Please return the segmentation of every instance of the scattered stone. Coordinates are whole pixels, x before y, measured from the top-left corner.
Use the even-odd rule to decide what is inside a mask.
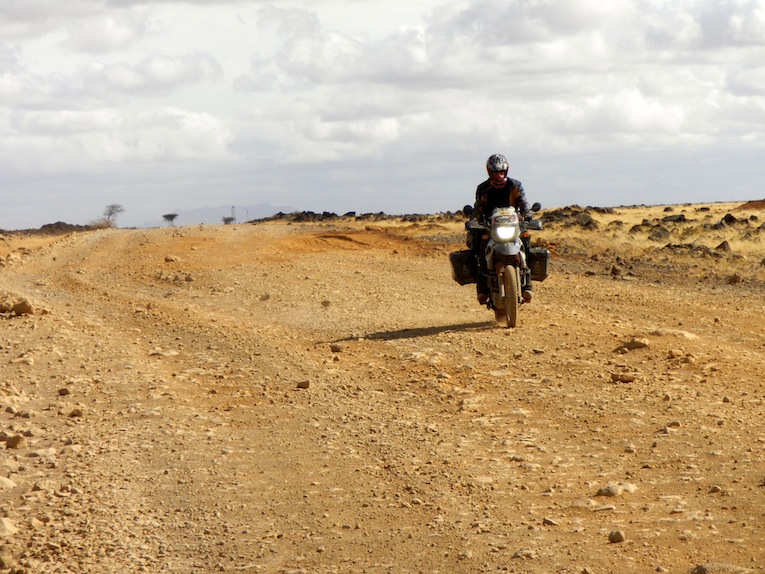
[[[166,358],[179,356],[180,352],[173,350],[164,350],[157,348],[150,352],[148,356],[153,356],[166,357]]]
[[[22,299],[14,304],[12,308],[13,313],[18,316],[25,315],[34,315],[34,309],[30,302],[26,299]]]
[[[593,512],[600,512],[613,511],[617,508],[613,505],[604,505],[593,508]]]
[[[322,300],[321,305],[326,308],[327,308],[331,305],[331,301],[327,300]]]
[[[693,569],[691,574],[746,574],[753,571],[749,569],[729,564],[707,564],[703,565],[698,565]]]
[[[31,366],[35,364],[35,358],[25,353],[9,361],[13,364],[23,364]]]
[[[83,417],[84,414],[82,409],[80,408],[75,408],[67,415],[71,418],[79,418]]]
[[[624,493],[634,493],[637,489],[636,485],[629,483],[617,483],[613,482],[606,485],[598,490],[595,496],[614,497],[620,496]]]
[[[578,499],[572,502],[572,507],[579,508],[591,508],[595,506],[596,502],[589,498],[584,498],[582,499]]]
[[[662,226],[658,226],[653,229],[648,238],[649,240],[657,242],[662,242],[667,241],[671,238],[671,234],[669,230]]]
[[[422,337],[420,330],[400,331],[401,327],[395,319],[369,325],[348,325],[348,331],[358,338],[357,342],[314,345],[298,338],[296,344],[283,344],[285,369],[277,369],[279,365],[268,365],[269,354],[260,339],[275,339],[282,333],[278,325],[272,325],[270,321],[256,324],[251,333],[238,334],[234,320],[230,326],[224,321],[211,330],[218,339],[204,337],[201,326],[195,333],[194,343],[179,331],[173,330],[170,306],[158,302],[145,307],[156,311],[155,318],[140,317],[128,322],[125,337],[100,339],[90,333],[81,346],[76,339],[85,334],[79,332],[78,304],[60,307],[50,320],[17,319],[7,320],[0,347],[7,371],[0,397],[6,410],[1,450],[8,436],[21,434],[28,423],[10,415],[35,407],[39,411],[33,421],[48,432],[43,438],[25,436],[30,445],[26,450],[6,450],[1,474],[14,478],[20,485],[0,476],[0,499],[3,494],[14,502],[6,501],[2,514],[13,520],[20,530],[12,539],[21,565],[12,565],[13,552],[0,550],[0,570],[22,568],[25,571],[87,568],[86,564],[97,562],[100,547],[116,554],[115,560],[127,557],[129,551],[139,570],[158,571],[169,566],[168,546],[159,542],[164,525],[159,525],[154,538],[145,540],[146,548],[139,548],[139,540],[122,539],[121,533],[109,529],[97,538],[85,539],[86,532],[81,530],[89,508],[80,507],[72,498],[76,498],[74,490],[65,490],[66,484],[77,484],[84,489],[100,495],[91,503],[96,510],[99,499],[116,504],[106,507],[105,513],[113,510],[119,520],[113,523],[127,523],[118,497],[121,489],[104,486],[77,466],[78,460],[68,460],[63,440],[82,440],[84,461],[101,458],[105,461],[118,460],[118,453],[124,451],[127,456],[114,469],[115,475],[135,458],[132,444],[121,439],[130,439],[140,447],[152,449],[154,441],[167,444],[171,459],[159,486],[165,487],[182,478],[186,485],[196,480],[182,471],[197,459],[183,446],[196,436],[196,422],[216,427],[223,414],[223,406],[230,403],[263,404],[263,409],[254,409],[253,415],[268,423],[268,403],[281,405],[311,400],[311,405],[297,404],[316,418],[311,419],[324,437],[329,456],[339,453],[343,446],[337,431],[341,420],[341,411],[320,410],[333,399],[331,396],[313,396],[322,387],[336,387],[338,392],[349,390],[349,395],[356,395],[356,381],[363,380],[364,389],[371,389],[362,395],[369,402],[369,413],[355,417],[364,410],[364,405],[347,412],[356,441],[364,441],[363,429],[372,428],[375,442],[381,445],[381,455],[370,467],[370,472],[359,461],[359,477],[370,479],[369,490],[375,494],[364,494],[364,506],[383,508],[391,504],[395,490],[392,485],[413,484],[419,497],[405,496],[425,513],[443,511],[445,517],[457,509],[448,502],[459,500],[463,489],[479,490],[482,504],[492,502],[490,492],[524,488],[529,494],[538,491],[538,484],[551,478],[545,467],[557,459],[562,463],[556,470],[555,492],[570,493],[556,496],[560,503],[546,507],[533,505],[536,509],[511,527],[516,531],[528,526],[531,535],[535,529],[568,536],[568,531],[598,533],[601,542],[591,549],[591,554],[568,566],[572,573],[593,574],[598,572],[602,553],[611,554],[631,543],[650,545],[649,536],[642,533],[653,532],[664,537],[663,544],[678,544],[672,533],[687,522],[697,528],[700,540],[716,539],[733,544],[731,553],[712,545],[696,559],[736,561],[752,566],[750,540],[756,541],[757,521],[748,512],[746,505],[734,507],[736,497],[752,495],[765,487],[765,473],[761,472],[759,482],[754,474],[744,472],[757,459],[763,429],[757,427],[741,444],[725,444],[725,436],[715,436],[715,421],[725,417],[726,432],[737,437],[748,420],[744,417],[756,413],[762,398],[756,395],[756,384],[740,387],[752,394],[746,399],[727,379],[740,374],[735,368],[737,361],[744,363],[746,354],[752,351],[743,345],[728,345],[725,338],[718,352],[707,337],[697,344],[680,339],[691,339],[690,334],[669,328],[662,332],[677,340],[662,339],[645,330],[621,332],[622,337],[613,338],[610,329],[620,331],[630,322],[621,317],[598,326],[598,339],[591,339],[588,330],[576,330],[575,317],[562,319],[544,332],[551,340],[535,342],[546,346],[552,361],[561,367],[548,371],[546,361],[537,361],[544,349],[533,349],[533,345],[517,345],[525,350],[515,351],[512,345],[469,328],[455,333],[453,329],[433,330],[434,337]],[[665,505],[647,500],[656,494],[644,493],[644,484],[654,484],[662,478],[663,463],[677,449],[678,458],[690,451],[685,448],[695,445],[699,431],[710,436],[703,449],[724,448],[718,458],[725,468],[733,468],[735,460],[738,471],[719,481],[720,487],[708,482],[706,461],[697,468],[692,457],[670,467],[678,479],[688,483],[695,505],[709,510],[690,511],[684,507],[684,514],[665,518]],[[571,490],[581,490],[581,475],[566,475],[567,460],[585,456],[593,459],[589,469],[594,476],[601,476],[590,482],[585,494],[594,498],[594,491],[604,484],[600,481],[636,479],[640,473],[641,494],[646,494],[646,500],[635,500],[639,495],[628,496],[623,484],[615,485],[612,490],[606,486],[598,496],[623,496],[613,504],[597,506],[606,502],[605,497],[580,502],[584,506],[570,516],[554,512],[550,517],[544,516],[570,499]],[[479,414],[464,414],[444,431],[428,448],[417,452],[413,463],[397,450],[397,438],[420,438],[425,435],[434,419],[423,409],[422,416],[415,409],[426,406],[420,400],[426,392],[435,391],[438,401],[428,401],[428,408],[434,403],[440,411],[436,420],[439,424],[458,405],[464,411],[473,411]],[[538,540],[534,544],[521,543],[509,547],[493,543],[494,539],[511,540],[502,536],[507,518],[496,513],[491,506],[484,511],[487,528],[491,528],[488,547],[499,549],[495,560],[507,569],[508,561],[515,554],[516,569],[523,570],[527,558],[547,563],[551,550],[540,545],[538,558],[533,550],[518,550],[527,547],[536,548]],[[213,379],[241,377],[242,383],[220,383],[219,399],[197,419],[185,418],[181,424],[169,424],[177,420],[165,401],[175,400],[184,413],[199,405],[187,405],[185,398],[198,393],[202,401],[204,391],[214,384]],[[170,505],[145,511],[135,525],[139,537],[154,529],[149,527],[155,521],[187,526],[202,536],[202,526],[193,524],[202,516],[185,516]],[[507,477],[502,471],[493,484],[489,477],[472,482],[460,471],[459,460],[465,456],[477,457],[489,472],[504,465],[521,467],[518,470],[526,475],[527,485],[517,476]],[[603,393],[602,389],[580,394],[578,385],[594,374],[604,382],[613,376],[611,370],[619,373],[614,382],[646,381],[640,393]],[[128,417],[128,407],[141,413],[153,412],[149,407],[161,400],[169,408],[162,427],[147,426],[145,432],[132,434],[132,417]],[[411,345],[433,344],[438,349],[456,347],[454,355],[445,349],[443,365],[431,369],[429,360],[436,355],[427,349],[422,359],[415,359],[423,364],[399,365],[401,355]],[[279,528],[286,526],[273,520],[269,531],[254,537],[265,557],[261,561],[267,563],[267,555],[277,549],[280,556],[289,544]],[[351,496],[352,491],[339,488],[352,484],[340,482],[337,485],[318,475],[313,487],[305,490],[308,497],[329,497],[341,502]],[[622,546],[608,545],[604,539],[617,544],[627,537],[622,531],[621,541],[610,537],[620,533],[616,528],[629,526],[625,524],[631,512],[639,511],[642,506],[650,510],[637,538]],[[584,404],[572,403],[571,412],[575,419],[564,423],[555,419],[552,408],[548,413],[538,408],[546,398],[583,398]],[[663,447],[651,453],[651,433],[674,418],[682,421],[683,429],[677,435],[689,435],[682,441],[662,443],[663,436],[653,437]],[[300,361],[304,358],[310,364],[341,359],[345,368],[319,379],[301,371]],[[120,276],[121,292],[112,292],[105,285],[90,292],[90,305],[100,305],[101,299],[123,305],[121,293],[130,288],[123,276]],[[444,501],[444,510],[430,502],[434,492],[426,488],[425,483],[413,476],[413,468],[437,477],[446,490],[434,497]],[[245,283],[243,279],[239,289],[241,301],[269,301],[271,294],[262,294],[272,286]],[[224,455],[239,452],[239,442],[222,428],[211,447],[211,452],[218,452],[222,442]],[[89,411],[86,419],[67,419],[66,416],[80,400],[89,403],[115,394]],[[475,547],[476,564],[462,562],[463,570],[481,569],[489,571],[495,564],[486,564],[486,544]],[[341,520],[329,507],[323,525],[310,533],[315,536],[316,544],[322,544],[322,536],[334,536],[329,527],[334,520]],[[160,353],[149,362],[147,354],[157,344],[177,346],[183,356],[175,360],[160,358],[173,355]],[[612,355],[610,350],[623,343],[621,348],[625,353],[648,345],[633,345],[630,337],[646,337],[651,341],[651,349],[629,355]],[[377,408],[391,397],[401,405],[391,417],[398,424],[389,425],[387,416],[375,420],[374,415],[385,412]],[[745,569],[714,564],[697,567],[696,574],[745,572]],[[40,476],[53,476],[57,482],[46,492],[30,492],[31,482]],[[30,350],[39,364],[35,367],[6,364],[21,352]],[[457,554],[464,549],[458,542],[446,550],[449,558],[442,560],[444,567],[449,570],[448,561],[474,557],[471,552]],[[42,447],[55,442],[60,451],[54,458],[28,458],[29,450],[35,449],[35,453],[42,454]],[[571,450],[565,453],[557,450],[549,455],[538,454],[557,439],[569,440]],[[126,399],[120,394],[122,383],[134,380],[141,385],[138,396]],[[672,570],[690,571],[693,566],[692,553],[671,562]],[[274,296],[285,314],[296,308],[280,287]],[[684,321],[689,325],[707,324],[680,311],[670,324],[682,327]],[[349,551],[348,570],[361,569],[366,559],[361,555]],[[293,388],[308,389],[313,381],[314,391],[295,397],[277,390]],[[527,363],[539,373],[520,380],[517,369]],[[224,540],[224,535],[216,532],[215,520],[204,527],[208,537]],[[108,525],[108,515],[98,509],[91,526]],[[220,570],[231,569],[236,559],[221,552]],[[231,508],[218,509],[229,517],[238,512],[238,500],[231,499]],[[502,401],[499,405],[495,399],[502,398],[497,392],[521,395],[517,401]],[[628,274],[629,263],[616,262],[614,275]],[[682,362],[693,350],[697,366],[686,368]],[[313,302],[334,309],[339,303],[334,298],[330,307],[321,294]],[[127,473],[141,481],[154,480],[149,473]],[[702,369],[713,358],[720,360],[718,370]],[[561,279],[577,287],[576,277],[562,272]],[[239,536],[233,530],[244,523],[234,518],[228,536]],[[710,537],[706,527],[714,521],[721,528]],[[707,311],[718,314],[728,311],[722,300],[718,310],[714,306]],[[720,523],[719,514],[736,521],[725,528]],[[153,368],[157,361],[172,362],[166,370]],[[726,314],[720,324],[721,331],[733,324]],[[721,273],[708,282],[719,282],[735,270]],[[114,385],[98,379],[97,385],[90,384],[96,372],[99,379],[114,379]],[[177,266],[165,264],[167,276],[174,276]],[[241,277],[259,272],[260,267],[246,268]],[[613,366],[620,359],[633,364],[623,369]],[[63,515],[62,508],[70,508],[75,514],[72,520]],[[398,534],[407,532],[408,522],[396,525]],[[636,471],[648,461],[655,467],[649,471]],[[652,315],[652,320],[669,324],[667,317]],[[44,557],[52,562],[39,566],[33,560]],[[617,475],[611,463],[615,460],[623,465]],[[433,389],[423,388],[435,378],[440,382]],[[368,336],[375,330],[384,341],[372,345],[377,336]],[[311,522],[305,513],[296,517],[295,525],[300,520]],[[164,257],[154,250],[154,266]],[[619,449],[627,453],[639,451],[642,455],[625,457]],[[620,414],[615,420],[606,419],[609,411]],[[636,436],[642,436],[636,447],[628,441]],[[115,356],[118,363],[110,363],[104,353]],[[330,548],[319,545],[325,560]],[[295,442],[291,446],[299,447],[300,437],[287,437]],[[743,271],[744,282],[751,282],[749,271]],[[612,514],[591,514],[596,506],[598,511],[610,511]],[[360,372],[351,371],[359,362],[364,369]],[[633,388],[611,385],[611,391]],[[186,303],[195,316],[196,303]],[[92,431],[83,427],[84,421],[94,425]],[[199,303],[205,304],[204,293],[198,293]],[[610,264],[601,264],[600,272],[609,270]],[[298,478],[311,474],[312,469],[305,469]],[[103,419],[112,428],[102,429],[100,426]],[[513,379],[506,381],[492,380],[492,376]],[[669,362],[665,358],[669,346],[679,350],[669,351]],[[553,546],[568,543],[562,540],[552,541]],[[238,301],[223,309],[246,304]],[[487,392],[482,401],[475,393]],[[178,293],[176,285],[166,296]],[[729,487],[736,496],[725,496]],[[739,303],[745,313],[747,300]],[[694,393],[703,392],[701,398],[694,399]],[[673,523],[665,530],[663,520]],[[135,273],[142,279],[145,269]],[[385,474],[390,474],[391,481],[383,480]],[[378,569],[391,569],[386,565],[378,565]],[[304,568],[310,572],[308,557]],[[592,436],[588,429],[593,429],[598,435]],[[231,277],[219,280],[224,285]],[[236,350],[226,342],[236,343]],[[196,364],[198,369],[184,369]],[[124,425],[131,432],[121,432]],[[91,268],[86,269],[90,281]],[[27,330],[35,336],[27,338]],[[489,338],[489,347],[482,344]],[[492,360],[501,353],[501,360]],[[505,369],[487,372],[490,368]],[[523,404],[529,411],[517,407]],[[661,572],[656,563],[652,567]],[[677,428],[670,423],[666,428]],[[184,274],[177,275],[182,282]],[[142,404],[141,399],[152,403]],[[306,375],[310,380],[301,381]]]
[[[20,531],[9,518],[5,517],[0,518],[0,536],[5,537],[12,536],[18,533]]]
[[[481,402],[483,401],[483,397],[479,396],[477,397],[466,397],[461,399],[459,409],[460,412],[474,412],[478,411],[481,407]]]
[[[726,240],[715,247],[715,251],[726,253],[731,253],[732,251],[729,242]]]
[[[610,543],[619,543],[624,542],[626,538],[624,532],[617,530],[610,533],[608,538]]]
[[[538,556],[534,550],[527,549],[523,549],[515,552],[513,556],[514,559],[534,559]]]
[[[6,449],[23,449],[27,447],[28,443],[26,439],[23,435],[14,435],[16,436],[11,436],[6,439]]]
[[[16,483],[11,480],[11,479],[4,477],[0,476],[0,489],[9,489],[14,488],[16,487]]]
[[[13,552],[10,545],[5,544],[0,547],[0,570],[16,569],[17,563],[13,556]]]
[[[634,374],[626,373],[611,373],[611,382],[631,383],[636,381],[638,377]]]
[[[48,458],[56,456],[57,450],[53,447],[47,447],[49,448],[39,449],[31,452],[27,455],[31,458]]]
[[[615,349],[615,352],[626,352],[649,347],[651,343],[646,339],[640,339],[634,338],[624,343]]]
[[[165,255],[164,261],[169,263],[173,262],[177,262],[181,259],[177,256],[173,255],[167,255],[166,257]]]

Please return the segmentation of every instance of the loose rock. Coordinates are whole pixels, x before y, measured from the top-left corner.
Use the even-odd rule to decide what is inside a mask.
[[[625,541],[625,536],[624,532],[618,530],[616,531],[612,531],[609,535],[609,542],[612,543],[620,543]]]
[[[617,497],[626,492],[631,493],[635,492],[637,488],[634,484],[628,483],[610,483],[604,487],[599,489],[595,496],[613,497]]]
[[[634,338],[624,343],[615,349],[615,352],[626,352],[646,348],[650,346],[650,342],[646,339],[640,339]]]
[[[27,447],[28,443],[26,439],[23,435],[17,435],[6,438],[6,449],[22,449]]]
[[[753,571],[749,569],[729,564],[723,564],[712,564],[698,565],[692,570],[692,574],[746,574]]]
[[[0,519],[0,536],[4,536],[8,537],[16,534],[20,531],[9,518],[4,517]]]

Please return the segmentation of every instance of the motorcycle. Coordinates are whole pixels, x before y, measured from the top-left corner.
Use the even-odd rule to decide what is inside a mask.
[[[515,208],[496,208],[486,222],[470,220],[465,223],[467,234],[466,242],[469,249],[450,253],[453,279],[462,285],[476,283],[481,276],[489,291],[486,306],[494,311],[497,323],[505,323],[510,328],[517,327],[519,307],[529,301],[524,297],[525,288],[532,281],[543,281],[548,275],[549,250],[543,247],[532,247],[530,243],[530,231],[542,229],[542,220],[521,220]],[[467,204],[462,211],[468,218],[474,209]],[[532,212],[537,212],[542,208],[538,202],[532,206]]]

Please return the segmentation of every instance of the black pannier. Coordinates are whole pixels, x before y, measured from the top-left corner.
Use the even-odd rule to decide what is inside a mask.
[[[548,276],[549,250],[543,247],[530,247],[528,255],[528,265],[531,271],[531,279],[534,281],[543,281]]]
[[[455,281],[461,285],[471,284],[477,282],[478,272],[477,264],[475,256],[471,250],[464,250],[450,253],[449,257],[452,268],[452,276]]]

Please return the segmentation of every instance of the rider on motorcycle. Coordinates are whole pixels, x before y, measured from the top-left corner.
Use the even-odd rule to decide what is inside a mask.
[[[531,219],[531,214],[521,182],[508,177],[508,163],[506,157],[501,154],[492,154],[485,163],[489,178],[477,186],[475,203],[471,219],[482,222],[491,215],[494,209],[500,207],[514,207],[523,219]],[[482,272],[486,271],[486,259],[485,255],[486,241],[480,239],[472,241],[472,247],[478,258]],[[489,297],[489,290],[481,275],[477,283],[477,296],[480,304],[486,304]],[[532,297],[531,282],[529,281],[524,287],[523,297],[529,303]]]

